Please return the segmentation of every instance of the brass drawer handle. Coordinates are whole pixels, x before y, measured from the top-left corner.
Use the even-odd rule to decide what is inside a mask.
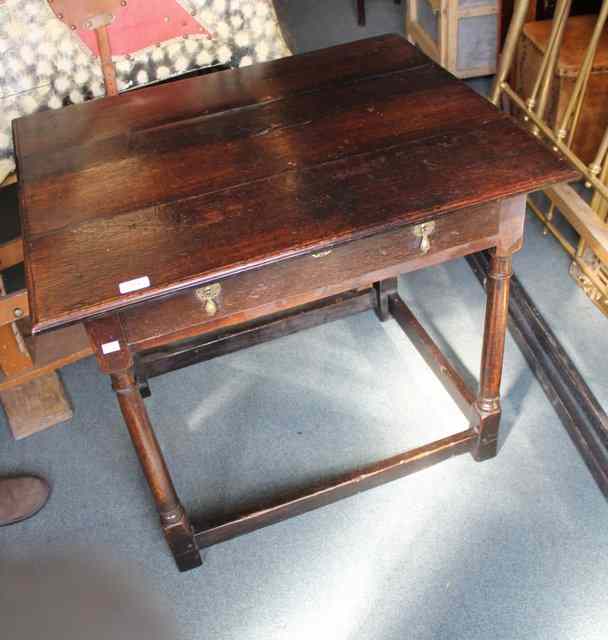
[[[433,221],[422,223],[414,226],[414,235],[421,238],[420,245],[420,250],[422,254],[427,254],[431,247],[431,245],[429,236],[434,232],[435,228],[435,222]]]
[[[195,290],[195,294],[199,300],[205,304],[205,312],[210,316],[215,315],[218,309],[217,300],[219,298],[221,291],[221,286],[218,282],[213,284],[201,287]]]
[[[311,254],[311,257],[316,258],[322,258],[327,256],[331,254],[332,253],[332,249],[327,249],[329,250],[325,250],[317,252]]]

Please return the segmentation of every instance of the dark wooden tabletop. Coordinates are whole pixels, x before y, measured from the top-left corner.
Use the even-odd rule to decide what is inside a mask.
[[[83,319],[179,289],[391,228],[446,214],[457,209],[529,191],[575,177],[568,165],[464,84],[433,63],[401,37],[393,34],[237,70],[225,71],[22,118],[14,123],[30,306],[36,331]],[[147,279],[149,287],[129,292],[131,280]]]

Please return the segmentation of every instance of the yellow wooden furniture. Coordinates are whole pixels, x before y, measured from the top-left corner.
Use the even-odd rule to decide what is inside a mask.
[[[466,78],[494,74],[496,66],[499,27],[499,0],[407,0],[405,27],[408,39],[419,47],[430,57],[459,78]]]
[[[19,235],[17,189],[14,176],[1,185],[0,202],[2,218],[2,231],[8,235],[0,245],[0,400],[5,410],[12,435],[16,438],[22,438],[71,418],[72,410],[56,370],[91,354],[92,350],[82,325],[75,325],[53,335],[31,336],[29,328],[29,306],[27,290],[19,289],[7,294],[1,273],[14,268],[23,262],[23,245]]]

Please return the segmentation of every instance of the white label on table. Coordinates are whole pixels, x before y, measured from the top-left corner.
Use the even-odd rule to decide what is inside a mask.
[[[121,348],[118,340],[117,340],[106,343],[103,343],[101,346],[103,354],[105,355],[120,351]]]
[[[124,294],[150,287],[151,284],[148,276],[145,276],[120,283],[119,284],[119,290],[121,294]]]

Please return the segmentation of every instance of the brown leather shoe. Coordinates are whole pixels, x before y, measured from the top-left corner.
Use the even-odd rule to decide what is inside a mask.
[[[24,520],[34,515],[46,504],[50,493],[49,484],[44,480],[35,476],[20,476],[8,478],[0,478],[0,526],[10,525]]]

